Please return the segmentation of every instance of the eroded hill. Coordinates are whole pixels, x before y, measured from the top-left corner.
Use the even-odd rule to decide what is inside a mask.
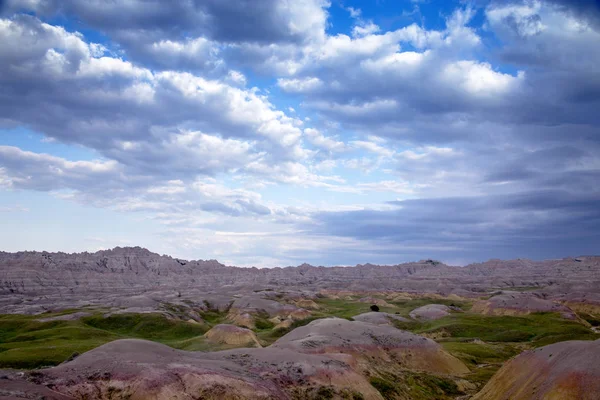
[[[249,269],[224,266],[215,261],[182,261],[134,247],[90,254],[1,253],[0,350],[0,398],[115,399],[119,398],[320,399],[467,399],[474,395],[484,398],[491,392],[523,393],[532,389],[515,377],[532,363],[541,364],[540,371],[569,371],[574,362],[581,364],[576,373],[595,370],[584,363],[597,358],[586,355],[583,363],[568,350],[600,339],[600,257],[586,257],[544,261],[496,261],[456,268],[428,260],[394,266],[365,265],[331,268],[307,266],[269,269]],[[590,393],[586,379],[568,379],[572,393]],[[546,360],[547,348],[561,357]]]

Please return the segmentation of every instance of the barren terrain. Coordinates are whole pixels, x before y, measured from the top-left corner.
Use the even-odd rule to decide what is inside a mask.
[[[495,260],[459,268],[428,260],[391,266],[364,265],[331,268],[308,266],[266,269],[229,267],[214,261],[187,261],[159,255],[140,248],[116,248],[104,252],[71,254],[38,252],[0,253],[0,369],[0,398],[179,399],[447,399],[529,398],[584,399],[600,398],[597,367],[600,317],[600,257],[581,257],[547,261]],[[539,371],[531,380],[522,379],[524,369]]]

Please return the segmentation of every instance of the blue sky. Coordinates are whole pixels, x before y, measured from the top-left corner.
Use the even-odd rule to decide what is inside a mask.
[[[436,1],[252,0],[144,1],[56,0],[1,1],[0,7],[0,250],[94,251],[116,246],[137,245],[182,258],[215,259],[231,265],[268,267],[299,264],[342,265],[368,262],[389,264],[430,257],[458,265],[493,258],[548,258],[597,253],[600,240],[600,115],[600,7],[595,0]]]

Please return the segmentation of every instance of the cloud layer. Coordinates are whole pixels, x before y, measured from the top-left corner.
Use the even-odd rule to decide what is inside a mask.
[[[110,8],[102,1],[8,0],[0,10],[0,129],[27,129],[45,136],[43,141],[88,150],[94,156],[84,159],[26,149],[27,144],[0,144],[0,192],[35,191],[80,204],[128,213],[141,212],[156,225],[156,235],[165,239],[165,252],[200,258],[217,257],[237,264],[277,265],[307,261],[329,264],[364,262],[392,262],[425,257],[473,261],[496,257],[550,257],[597,252],[600,190],[600,69],[600,11],[595,2],[535,1],[460,3],[433,28],[415,20],[389,30],[379,25],[377,15],[368,15],[357,8],[342,8],[351,27],[338,32],[340,6],[324,0],[251,2],[246,0],[161,2],[157,1],[116,1]],[[2,209],[22,209],[19,205],[2,205]]]

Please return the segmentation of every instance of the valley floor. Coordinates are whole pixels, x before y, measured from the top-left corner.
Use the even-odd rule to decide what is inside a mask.
[[[285,335],[318,319],[336,317],[351,320],[356,316],[369,312],[373,301],[378,303],[379,312],[404,318],[389,318],[389,326],[435,340],[447,352],[465,364],[470,372],[454,376],[404,368],[386,367],[386,363],[376,362],[369,368],[370,374],[367,379],[373,388],[384,398],[439,399],[468,398],[478,392],[505,362],[526,350],[570,340],[595,340],[600,338],[597,328],[600,323],[600,317],[587,313],[576,313],[574,318],[568,319],[557,312],[536,312],[511,315],[490,315],[472,311],[473,303],[482,299],[465,299],[419,296],[411,297],[389,293],[365,299],[363,294],[319,295],[303,301],[312,308],[309,313],[282,325],[266,311],[250,312],[251,329],[259,343],[232,343],[212,341],[204,334],[219,324],[237,324],[232,318],[231,305],[220,309],[206,306],[191,310],[199,317],[195,320],[187,317],[190,310],[179,305],[164,303],[160,312],[136,313],[116,313],[100,308],[73,309],[34,315],[5,314],[0,316],[0,368],[32,370],[58,365],[109,342],[129,338],[151,340],[177,349],[195,352],[209,352],[251,346],[267,347]],[[434,319],[411,317],[412,311],[431,303],[449,307],[447,315]],[[323,386],[322,392],[313,398],[342,398],[336,389]],[[297,304],[297,299],[287,298],[282,292],[277,300],[281,303]]]

